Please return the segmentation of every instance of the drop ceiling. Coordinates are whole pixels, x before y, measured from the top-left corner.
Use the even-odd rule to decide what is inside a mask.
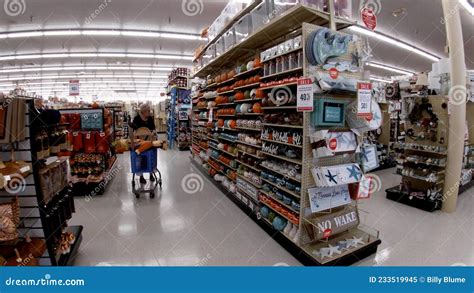
[[[95,57],[63,57],[0,61],[0,90],[4,90],[1,85],[16,82],[8,79],[24,76],[24,81],[32,82],[27,79],[45,77],[44,82],[60,81],[58,88],[45,84],[43,94],[48,95],[54,90],[59,95],[67,95],[67,78],[88,75],[82,79],[89,84],[84,86],[84,94],[94,94],[94,82],[102,86],[101,93],[116,97],[149,98],[159,98],[161,90],[158,86],[169,72],[160,69],[181,66],[191,67],[189,57],[193,55],[195,48],[205,42],[198,39],[193,40],[156,37],[141,37],[130,34],[116,36],[83,35],[49,36],[22,38],[0,38],[0,57],[23,54],[74,53],[80,52],[95,53],[111,53],[130,54],[123,56],[102,55]],[[14,31],[75,30],[97,29],[122,31],[131,30],[190,34],[195,37],[216,18],[228,1],[202,0],[203,5],[196,15],[190,16],[182,8],[182,0],[76,0],[72,1],[52,0],[25,0],[25,12],[17,16],[10,16],[0,9],[0,34]],[[445,28],[441,22],[442,14],[441,0],[380,0],[377,31],[406,42],[440,57],[446,57],[444,50],[446,42]],[[369,38],[374,57],[372,61],[415,72],[430,70],[432,61],[410,52],[379,41],[374,38]],[[461,8],[461,15],[465,45],[467,68],[474,69],[474,18],[466,10]],[[74,67],[78,70],[39,71],[27,72],[1,72],[5,70],[23,68],[35,68],[40,66],[47,67]],[[372,74],[381,77],[389,77],[398,73],[376,68],[370,68]],[[182,56],[187,58],[138,58],[136,54],[146,54]],[[111,89],[128,89],[135,87],[139,93],[127,94],[117,94]],[[354,20],[358,21],[359,0],[352,2]],[[131,69],[138,67],[153,68],[145,71]],[[113,70],[114,67],[122,67],[122,70]],[[122,78],[111,78],[111,76],[125,76]],[[107,66],[107,70],[94,68],[102,68]],[[56,78],[63,75],[63,79]]]

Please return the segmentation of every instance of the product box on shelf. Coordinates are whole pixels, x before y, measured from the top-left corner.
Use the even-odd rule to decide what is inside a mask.
[[[226,51],[233,47],[235,45],[236,41],[236,37],[235,33],[234,28],[230,28],[223,36],[224,40],[224,44],[225,48]]]
[[[271,12],[271,5],[270,1],[266,0],[264,0],[262,3],[253,10],[250,13],[252,21],[252,33],[254,33],[264,26],[264,25],[268,23],[270,19],[269,16]]]
[[[244,16],[239,21],[234,24],[234,28],[236,41],[237,44],[246,39],[252,32],[252,20],[251,15],[248,14]]]
[[[225,40],[224,37],[220,37],[216,42],[215,44],[216,48],[216,57],[222,55],[226,50],[225,44]]]
[[[210,45],[203,56],[202,61],[202,65],[204,66],[210,63],[216,56],[216,48],[215,44],[211,44],[213,45]]]

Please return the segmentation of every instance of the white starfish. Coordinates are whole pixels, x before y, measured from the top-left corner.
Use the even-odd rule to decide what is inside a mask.
[[[328,250],[329,248],[329,256],[331,257],[335,254],[341,255],[340,254],[342,253],[339,248],[340,247],[336,246],[329,245]]]
[[[351,244],[351,246],[356,247],[358,247],[359,245],[363,245],[366,243],[362,241],[362,238],[363,237],[359,238],[355,236],[351,239],[350,238]]]

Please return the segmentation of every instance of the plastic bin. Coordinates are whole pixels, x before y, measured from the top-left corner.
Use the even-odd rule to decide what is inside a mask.
[[[250,16],[251,14],[252,29],[252,33],[254,33],[264,26],[264,25],[268,23],[270,19],[269,16],[271,12],[271,2],[267,0],[264,0],[261,4],[251,11]]]
[[[248,15],[243,16],[241,20],[234,24],[234,28],[236,41],[237,44],[246,39],[252,32],[251,15],[247,14]]]
[[[235,45],[236,41],[236,37],[235,35],[234,28],[232,27],[225,33],[223,37],[224,39],[225,51],[229,50],[231,48]]]
[[[135,151],[130,151],[131,157],[131,172],[135,174],[138,173],[150,173],[154,172],[157,168],[157,149],[151,149],[144,152],[139,155],[137,155]]]

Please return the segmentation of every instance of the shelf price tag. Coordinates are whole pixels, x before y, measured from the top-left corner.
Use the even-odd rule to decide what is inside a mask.
[[[312,78],[303,78],[298,80],[297,89],[297,111],[300,112],[312,112],[314,107],[313,102],[314,99],[313,94],[313,83],[311,79]]]
[[[79,80],[70,80],[69,83],[69,95],[72,96],[79,96],[80,92],[80,87]]]
[[[358,100],[357,109],[357,116],[361,118],[364,118],[368,120],[372,120],[372,87],[371,83],[358,83],[358,87],[357,96]]]

